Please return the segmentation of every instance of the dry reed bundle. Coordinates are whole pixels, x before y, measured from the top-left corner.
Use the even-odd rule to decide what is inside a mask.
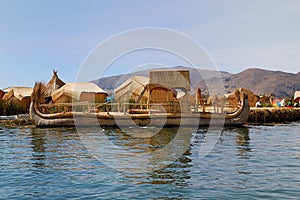
[[[34,86],[32,95],[31,96],[32,102],[37,103],[35,104],[40,104],[44,103],[46,91],[46,85],[42,82],[36,82]]]

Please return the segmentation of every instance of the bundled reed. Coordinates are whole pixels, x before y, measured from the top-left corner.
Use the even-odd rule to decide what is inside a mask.
[[[296,121],[300,120],[300,108],[280,108],[270,107],[267,107],[263,108],[251,108],[249,118],[248,116],[247,122],[250,123],[258,124],[269,123],[280,123]]]
[[[31,96],[32,102],[39,104],[40,104],[44,103],[46,92],[46,85],[42,82],[36,82],[34,86],[32,95]]]

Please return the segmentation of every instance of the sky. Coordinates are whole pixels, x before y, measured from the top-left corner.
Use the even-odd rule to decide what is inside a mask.
[[[76,81],[81,68],[95,49],[107,41],[127,31],[149,27],[153,27],[171,30],[189,37],[202,47],[219,70],[237,73],[252,67],[296,73],[300,71],[300,0],[263,0],[242,1],[228,0],[224,1],[218,0],[196,1],[162,0],[141,1],[137,0],[111,1],[97,0],[28,0],[24,1],[16,0],[0,0],[0,65],[1,69],[0,88],[12,86],[33,86],[35,81],[42,81],[47,82],[52,77],[52,70],[58,70],[58,75],[66,82],[72,82]],[[169,52],[147,49],[127,53],[114,60],[104,74],[94,73],[86,79],[94,79],[101,76],[108,76],[129,72],[142,66],[150,65],[155,66],[166,66],[189,65],[189,62]],[[134,42],[136,38],[131,38],[129,43]]]

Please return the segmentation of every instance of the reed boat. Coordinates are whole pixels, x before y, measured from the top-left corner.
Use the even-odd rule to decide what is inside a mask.
[[[99,126],[103,127],[112,126],[127,126],[131,127],[138,126],[191,126],[195,127],[212,125],[217,126],[239,126],[245,123],[250,113],[249,96],[241,87],[230,95],[233,96],[237,105],[232,109],[224,109],[224,102],[219,100],[212,103],[207,108],[215,107],[221,105],[221,112],[210,109],[206,109],[205,105],[200,101],[201,97],[200,91],[197,90],[197,99],[196,103],[192,103],[189,92],[191,91],[190,76],[188,70],[167,70],[149,71],[149,79],[147,84],[142,84],[142,88],[137,90],[137,86],[127,88],[123,85],[121,85],[123,89],[122,94],[128,90],[131,94],[133,90],[138,91],[137,105],[122,102],[129,102],[122,100],[116,100],[115,103],[103,103],[103,97],[96,98],[96,94],[100,93],[107,96],[107,93],[100,88],[96,89],[99,86],[86,86],[87,83],[66,84],[53,92],[50,92],[49,88],[57,88],[59,84],[54,84],[50,81],[47,86],[40,82],[35,84],[31,98],[30,115],[36,126],[41,127],[74,126]],[[174,90],[179,89],[185,94],[181,99],[176,96]],[[148,100],[146,104],[141,104],[142,97]],[[99,103],[95,103],[97,98]],[[58,75],[54,72],[54,76]]]
[[[53,127],[76,126],[87,126],[100,125],[101,127],[118,126],[118,127],[125,126],[181,126],[208,126],[212,125],[229,126],[242,126],[246,121],[250,112],[250,108],[247,96],[241,99],[241,105],[234,111],[230,113],[193,112],[183,113],[167,113],[153,112],[150,110],[146,110],[138,112],[129,112],[127,109],[127,112],[84,112],[72,111],[48,114],[41,111],[41,106],[36,102],[32,101],[30,108],[30,116],[34,123],[38,127]],[[53,104],[52,107],[57,105]]]

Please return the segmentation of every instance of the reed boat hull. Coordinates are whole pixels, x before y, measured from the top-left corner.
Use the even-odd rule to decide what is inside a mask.
[[[221,126],[240,126],[244,124],[249,116],[250,110],[248,99],[244,99],[241,106],[236,112],[228,114],[206,113],[162,113],[140,114],[126,114],[118,112],[86,113],[74,112],[70,113],[44,114],[40,113],[32,101],[30,108],[30,116],[37,127],[55,127],[78,126],[99,126],[104,127],[115,126],[119,127],[126,126],[165,126],[208,126],[212,125]]]

